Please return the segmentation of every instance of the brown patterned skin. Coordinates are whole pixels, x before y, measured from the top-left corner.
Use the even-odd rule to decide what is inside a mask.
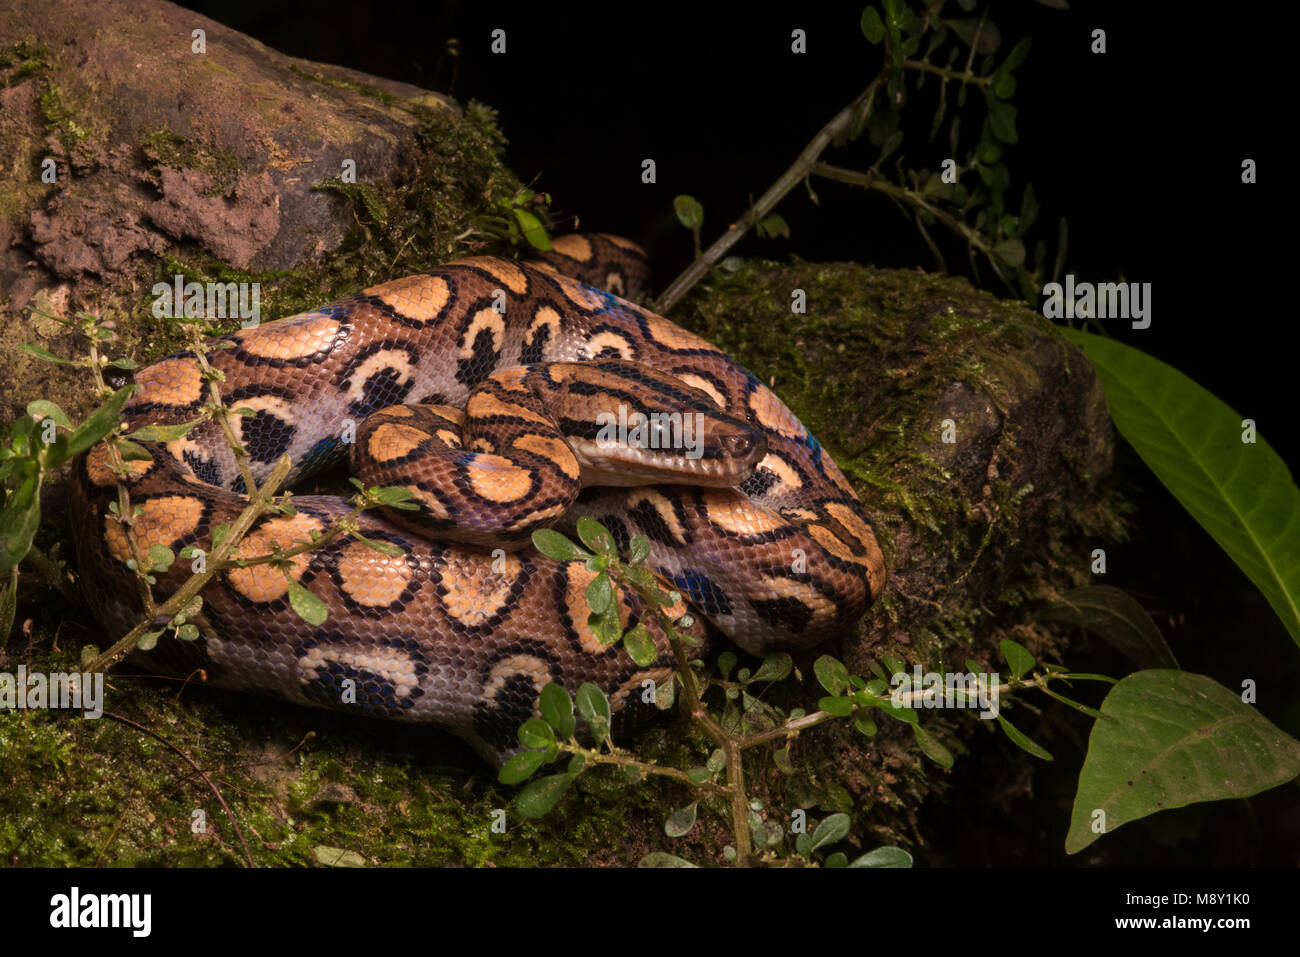
[[[140,661],[181,675],[203,666],[212,683],[314,705],[444,725],[496,764],[518,749],[515,734],[546,682],[599,684],[626,713],[642,707],[645,682],[667,680],[672,660],[666,637],[635,595],[619,596],[624,626],[645,622],[661,653],[652,667],[640,670],[623,651],[602,647],[587,626],[586,586],[594,575],[581,564],[547,560],[528,545],[531,530],[553,524],[568,532],[583,513],[605,522],[622,548],[639,532],[652,542],[647,564],[717,630],[750,652],[810,647],[853,626],[884,586],[883,559],[859,501],[833,461],[773,393],[711,344],[642,308],[544,268],[482,256],[374,287],[317,310],[238,332],[210,356],[228,405],[251,411],[233,420],[260,483],[286,452],[296,464],[291,482],[351,452],[367,484],[408,485],[422,511],[362,516],[359,534],[398,546],[402,557],[390,557],[349,538],[295,557],[287,570],[252,565],[214,578],[204,591],[205,628],[193,643],[166,637]],[[144,510],[133,526],[138,546],[209,547],[214,526],[233,521],[246,502],[234,455],[210,422],[132,466],[131,497]],[[121,633],[138,617],[125,535],[107,507],[116,494],[101,446],[74,465],[73,506],[83,587],[109,632]],[[205,402],[195,358],[181,353],[140,371],[127,415],[131,427],[192,420]],[[240,548],[247,557],[310,539],[348,509],[339,497],[295,496],[296,514],[261,519]],[[626,412],[675,412],[703,425],[695,445],[635,439],[611,444],[597,437],[598,415],[614,417],[620,402]],[[574,236],[560,240],[557,260],[612,275],[599,256],[618,258],[625,284],[645,258],[624,239]],[[330,609],[323,625],[311,626],[288,607],[289,576],[312,590]],[[181,560],[158,579],[164,596],[187,578],[191,563]],[[698,618],[691,631],[705,638],[708,626]]]

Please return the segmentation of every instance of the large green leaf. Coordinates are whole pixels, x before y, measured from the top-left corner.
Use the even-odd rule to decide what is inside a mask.
[[[1261,590],[1296,642],[1300,645],[1300,492],[1280,456],[1259,435],[1254,443],[1243,442],[1242,417],[1187,376],[1136,349],[1102,337],[1068,329],[1063,332],[1096,366],[1116,427],[1168,489]]]
[[[1174,670],[1140,671],[1121,680],[1106,697],[1100,709],[1105,718],[1096,721],[1091,734],[1064,848],[1071,854],[1086,848],[1101,835],[1092,830],[1095,812],[1104,811],[1104,833],[1150,814],[1199,802],[1248,797],[1300,776],[1300,743],[1281,731],[1233,692],[1207,677]]]

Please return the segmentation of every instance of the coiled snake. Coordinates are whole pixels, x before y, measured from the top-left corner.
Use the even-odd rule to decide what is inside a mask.
[[[769,389],[711,344],[640,307],[574,277],[623,293],[646,271],[640,249],[616,236],[571,235],[538,265],[482,256],[376,286],[322,308],[231,334],[210,355],[226,405],[245,411],[231,420],[260,484],[285,452],[294,460],[293,482],[350,452],[367,484],[410,487],[420,512],[365,513],[358,533],[401,550],[390,556],[348,536],[294,557],[287,571],[261,563],[214,576],[203,592],[205,628],[194,642],[167,637],[138,659],[177,675],[205,668],[211,683],[316,705],[444,726],[496,764],[518,748],[515,734],[546,682],[599,684],[617,707],[639,708],[642,683],[668,679],[673,661],[666,637],[633,593],[618,596],[623,625],[646,624],[661,655],[648,669],[598,641],[589,627],[585,590],[594,575],[582,563],[545,559],[528,542],[535,527],[570,529],[580,514],[600,519],[624,549],[638,532],[652,543],[646,564],[701,615],[695,633],[716,629],[750,652],[809,647],[853,625],[884,586],[883,560],[858,498],[829,455]],[[153,544],[211,549],[212,528],[233,521],[248,501],[233,452],[210,420],[178,440],[151,447],[153,462],[130,462],[129,493],[139,513],[131,528],[140,554]],[[124,527],[110,509],[117,485],[101,444],[74,465],[72,513],[84,590],[105,628],[120,634],[138,619],[139,607]],[[182,352],[141,370],[125,414],[130,427],[191,421],[209,400],[196,357]],[[343,497],[295,496],[295,512],[261,518],[239,546],[248,557],[309,540],[349,510]],[[316,627],[294,613],[288,598],[290,576],[325,601],[329,617]],[[157,579],[163,597],[189,577],[190,562],[178,561]]]

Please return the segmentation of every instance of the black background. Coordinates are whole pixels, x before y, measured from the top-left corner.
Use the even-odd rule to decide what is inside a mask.
[[[673,196],[691,193],[705,207],[704,239],[708,243],[786,168],[810,137],[875,76],[882,55],[859,32],[860,4],[505,4],[335,0],[207,0],[187,5],[286,54],[343,65],[485,103],[499,110],[510,168],[590,229],[629,235],[650,249],[660,290],[690,259],[690,240],[671,213]],[[1007,51],[1020,37],[1033,36],[1033,51],[1017,73],[1020,142],[1004,152],[1013,177],[1012,210],[1026,181],[1034,184],[1043,211],[1035,232],[1054,252],[1057,219],[1069,222],[1068,270],[1081,280],[1151,282],[1152,328],[1139,332],[1112,320],[1107,331],[1181,369],[1249,419],[1289,463],[1298,455],[1289,291],[1293,269],[1280,236],[1290,192],[1278,136],[1291,119],[1285,30],[1254,6],[1227,16],[1196,5],[1075,2],[1069,12],[1049,9],[1027,0],[999,0],[990,6]],[[1296,647],[1252,585],[1120,442],[1119,473],[1138,506],[1129,542],[1109,544],[1110,583],[1123,587],[1149,608],[1184,666],[1238,688],[1243,676],[1260,681],[1260,710],[1294,734],[1300,733]],[[1166,813],[1101,853],[1066,859],[1060,849],[1087,721],[1052,744],[1059,761],[1036,767],[1033,788],[1041,802],[986,807],[974,800],[952,806],[947,833],[934,834],[921,863],[1066,864],[1289,864],[1300,858],[1293,786],[1255,799]],[[916,229],[882,197],[819,179],[817,206],[800,186],[778,208],[793,229],[791,240],[744,239],[734,253],[936,268]],[[902,154],[909,166],[936,168],[946,154],[946,139],[926,143],[933,93],[914,96]],[[1007,768],[1024,766],[1016,752],[990,751],[958,762],[954,794],[971,794]],[[1121,676],[1132,666],[1094,646],[1070,665]],[[826,156],[841,166],[865,168],[874,158],[864,142]],[[943,243],[950,271],[966,273],[966,257],[959,243]],[[1241,184],[1241,162],[1257,160],[1260,184]],[[507,31],[507,54],[490,53],[492,29]],[[791,54],[790,33],[807,30],[807,54]],[[641,160],[656,160],[658,183],[641,183]],[[1106,30],[1107,53],[1090,53],[1091,31]],[[459,58],[444,52],[451,37],[459,39]],[[1012,819],[1023,823],[1018,840],[1007,833]]]

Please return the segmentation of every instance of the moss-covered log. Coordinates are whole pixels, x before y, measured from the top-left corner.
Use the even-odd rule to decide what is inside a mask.
[[[25,311],[39,290],[59,313],[85,309],[118,318],[119,350],[145,362],[172,349],[175,333],[146,307],[148,286],[173,275],[263,282],[269,319],[472,250],[480,225],[520,184],[499,162],[500,137],[484,107],[459,109],[422,90],[288,58],[169,3],[134,4],[130,18],[115,4],[18,2],[0,28],[0,157],[14,174],[0,190],[1,391],[10,414],[33,398],[53,398],[75,415],[85,410],[84,383],[19,355],[16,344],[28,340],[65,353],[75,345]],[[1061,639],[1034,621],[1035,602],[1085,579],[1089,549],[1118,533],[1118,508],[1105,485],[1111,453],[1104,401],[1089,366],[1041,317],[949,278],[851,265],[746,263],[714,272],[673,317],[719,343],[772,385],[831,450],[872,512],[891,570],[886,595],[858,630],[833,649],[858,673],[883,652],[935,669],[973,658],[996,670],[998,639],[1012,637],[1050,659]],[[663,814],[688,800],[675,785],[624,786],[615,774],[585,773],[571,796],[539,823],[509,818],[506,834],[492,832],[493,813],[512,797],[469,750],[440,732],[362,720],[120,673],[110,677],[107,708],[151,729],[191,755],[231,804],[258,865],[332,862],[341,848],[372,864],[633,863],[649,850],[673,850],[699,861],[719,861],[728,837],[710,806],[688,838],[664,838]],[[240,861],[244,853],[207,784],[159,742],[127,724],[26,710],[0,716],[0,849],[12,863],[198,864]],[[760,755],[748,781],[767,807],[851,811],[855,846],[918,841],[917,815],[944,787],[944,776],[897,725],[869,740],[837,724],[806,732],[792,748],[793,776]],[[79,645],[105,642],[84,610],[24,575],[18,633],[0,655],[0,669],[75,670]],[[633,744],[663,761],[700,764],[700,744],[678,720],[647,729]],[[926,726],[949,749],[961,751],[979,723],[966,715],[926,715]],[[39,543],[56,557],[66,536],[55,489]],[[358,182],[315,191],[355,158]],[[207,54],[190,53],[193,29],[206,30]],[[39,180],[45,156],[56,161],[57,185]],[[795,288],[806,293],[806,314],[789,310]],[[810,676],[811,654],[796,663]]]

